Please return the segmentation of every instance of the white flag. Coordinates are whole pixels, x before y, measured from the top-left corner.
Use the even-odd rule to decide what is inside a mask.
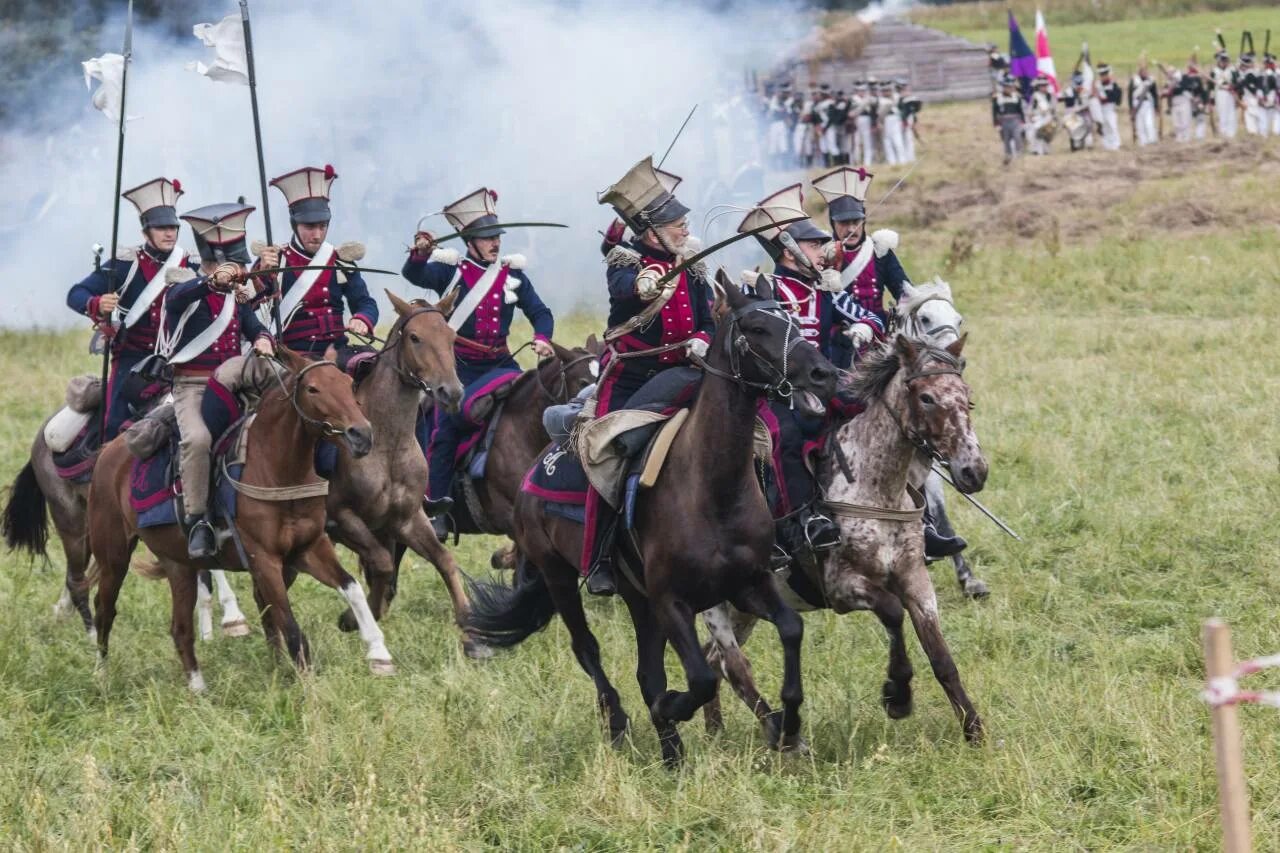
[[[212,65],[206,65],[202,62],[189,63],[184,67],[217,81],[248,85],[248,65],[245,47],[242,18],[237,14],[232,14],[215,24],[204,23],[195,25],[192,33],[207,46],[214,48],[215,58]]]
[[[119,120],[122,95],[125,60],[121,54],[109,53],[102,56],[82,62],[86,86],[92,93],[91,100],[92,105],[113,120]],[[94,91],[92,83],[93,79],[99,81],[100,85]]]

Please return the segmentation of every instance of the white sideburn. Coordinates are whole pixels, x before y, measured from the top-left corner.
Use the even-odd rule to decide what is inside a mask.
[[[372,673],[379,675],[392,675],[396,671],[390,654],[385,645],[384,636],[368,605],[364,591],[358,582],[353,579],[339,591],[348,603],[357,622],[361,639],[367,643],[367,657]]]

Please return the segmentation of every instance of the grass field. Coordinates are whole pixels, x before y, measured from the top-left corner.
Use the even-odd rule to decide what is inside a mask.
[[[1273,5],[1217,4],[1234,7],[1173,17],[1158,16],[1139,2],[1106,2],[1097,18],[1090,15],[1097,4],[1067,1],[1061,15],[1056,14],[1053,2],[1042,3],[1059,76],[1070,71],[1078,59],[1082,42],[1088,42],[1094,63],[1109,62],[1118,74],[1130,75],[1144,51],[1152,59],[1183,68],[1197,46],[1202,70],[1213,63],[1215,28],[1221,28],[1233,59],[1238,56],[1241,30],[1252,30],[1258,55],[1263,51],[1263,32],[1269,27],[1280,40],[1280,9]],[[993,42],[1007,53],[1009,41],[1005,3],[982,2],[915,10],[911,19],[982,43]],[[1013,3],[1022,32],[1034,49],[1035,3]],[[1152,0],[1145,6],[1163,5],[1162,0]],[[1188,4],[1201,8],[1209,4]]]
[[[7,849],[688,849],[1214,849],[1219,838],[1199,639],[1200,620],[1216,613],[1231,619],[1240,657],[1280,650],[1274,603],[1280,595],[1280,445],[1275,430],[1280,384],[1275,368],[1275,184],[1280,148],[1255,143],[1023,160],[1005,173],[983,104],[926,110],[920,133],[934,142],[908,183],[872,219],[903,230],[902,259],[918,279],[946,271],[968,320],[976,425],[993,467],[984,500],[1026,538],[1018,545],[957,501],[953,512],[994,595],[981,604],[963,601],[947,568],[934,568],[945,630],[968,688],[988,724],[989,742],[968,747],[915,642],[916,716],[891,723],[878,706],[887,643],[867,614],[809,616],[806,631],[804,731],[813,753],[804,759],[768,753],[747,710],[725,694],[727,731],[715,738],[687,725],[688,767],[665,772],[635,684],[631,627],[619,602],[589,601],[589,614],[636,730],[624,750],[611,752],[598,731],[590,683],[575,664],[561,624],[484,664],[463,659],[436,573],[414,560],[385,628],[401,674],[383,681],[367,674],[359,639],[336,631],[339,598],[304,577],[293,596],[319,665],[305,677],[274,661],[259,637],[200,645],[208,694],[189,695],[168,636],[168,589],[133,576],[125,586],[107,674],[93,675],[93,653],[78,625],[51,617],[62,571],[5,556],[0,567],[0,847]],[[0,341],[8,382],[0,387],[0,478],[16,474],[40,420],[58,404],[66,377],[95,368],[80,335],[2,334]],[[1245,709],[1244,729],[1258,849],[1280,845],[1280,737],[1271,710]],[[763,629],[749,646],[762,688],[776,698],[782,667],[773,633]],[[493,540],[469,539],[458,555],[468,571],[482,574]],[[560,322],[566,342],[599,328],[599,320],[579,316]],[[897,177],[885,172],[873,200]]]

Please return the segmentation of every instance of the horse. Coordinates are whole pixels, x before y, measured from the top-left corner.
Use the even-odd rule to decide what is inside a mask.
[[[964,737],[974,743],[983,737],[983,724],[964,688],[940,627],[936,595],[925,563],[922,526],[924,499],[918,491],[936,455],[946,460],[957,487],[969,494],[983,487],[988,469],[969,418],[969,388],[962,378],[964,337],[944,348],[900,335],[861,362],[850,390],[867,405],[865,411],[839,426],[831,437],[832,448],[817,470],[826,501],[841,529],[840,543],[812,573],[793,562],[786,598],[801,610],[828,608],[838,613],[871,609],[890,636],[888,675],[881,694],[887,715],[896,720],[912,713],[911,668],[903,634],[904,606],[936,677],[960,719]],[[721,607],[702,615],[712,635],[707,655],[757,717],[765,720],[771,712],[753,682],[750,664],[741,649],[758,617]],[[718,697],[704,709],[709,729],[722,727]]]
[[[938,346],[948,346],[960,337],[964,319],[955,307],[950,285],[936,276],[932,281],[919,285],[904,284],[902,297],[895,305],[896,327],[910,338],[923,338]],[[927,503],[927,514],[940,534],[946,537],[955,536],[955,530],[947,514],[942,478],[937,472],[931,472],[925,482],[924,490]],[[989,586],[975,575],[961,552],[951,556],[958,582],[964,595],[972,599],[983,599],[989,595]]]
[[[90,642],[96,641],[96,631],[89,601],[90,584],[85,579],[96,572],[92,569],[87,526],[88,483],[78,483],[60,476],[45,437],[43,423],[33,443],[28,462],[19,472],[12,484],[0,521],[0,526],[7,548],[12,551],[25,551],[33,557],[48,559],[48,520],[51,515],[65,555],[66,568],[62,593],[53,607],[54,616],[69,615],[72,610],[79,614]],[[251,632],[223,570],[214,570],[201,573],[201,639],[212,637],[212,596],[208,594],[215,585],[222,610],[221,630],[226,637],[246,636]]]
[[[722,294],[716,305],[717,331],[701,366],[704,374],[697,396],[656,480],[637,502],[632,536],[622,537],[619,588],[634,625],[638,651],[637,679],[658,735],[665,765],[672,768],[682,762],[685,750],[676,727],[715,694],[716,677],[699,648],[694,615],[725,600],[776,625],[784,653],[783,712],[768,725],[769,736],[784,749],[798,742],[803,695],[800,664],[803,622],[775,588],[769,566],[774,542],[774,525],[754,468],[753,437],[758,404],[765,396],[790,397],[801,410],[819,414],[836,389],[836,369],[804,339],[794,319],[776,303],[769,279],[760,276],[754,297],[741,292],[720,269],[717,278]],[[579,593],[579,569],[584,533],[581,525],[544,513],[543,501],[522,491],[516,500],[513,537],[522,556],[514,587],[478,584],[473,591],[472,628],[494,646],[513,646],[547,625],[556,611],[564,618],[579,663],[595,683],[598,703],[614,745],[619,745],[630,722],[601,664],[598,642],[588,626]],[[663,656],[668,642],[676,649],[688,680],[685,691],[668,690]]]
[[[367,455],[372,447],[372,428],[352,393],[352,380],[330,360],[312,362],[281,346],[277,356],[286,376],[277,375],[278,387],[265,393],[253,421],[248,425],[248,446],[231,540],[222,542],[217,564],[247,570],[253,578],[255,595],[269,643],[284,651],[300,669],[310,666],[310,647],[293,614],[287,592],[288,574],[300,569],[341,593],[357,614],[371,669],[376,673],[393,672],[391,658],[359,584],[343,569],[324,530],[325,514],[324,492],[315,488],[314,453],[318,440],[338,442],[356,457]],[[205,683],[194,654],[192,616],[196,595],[196,566],[188,556],[186,537],[178,523],[141,529],[130,501],[132,458],[120,436],[102,448],[89,489],[88,526],[91,553],[99,571],[96,616],[99,667],[105,665],[120,590],[129,568],[131,554],[140,539],[155,555],[168,576],[172,599],[171,634],[192,691],[203,691]]]

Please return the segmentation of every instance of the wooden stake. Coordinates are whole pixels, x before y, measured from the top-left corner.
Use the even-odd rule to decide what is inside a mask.
[[[1220,813],[1223,832],[1223,850],[1227,853],[1248,853],[1252,848],[1248,790],[1244,774],[1239,724],[1236,705],[1223,705],[1212,709],[1212,723],[1219,793]],[[1214,618],[1204,622],[1203,641],[1206,664],[1206,674],[1211,683],[1214,678],[1231,678],[1235,667],[1229,627],[1220,619]]]

